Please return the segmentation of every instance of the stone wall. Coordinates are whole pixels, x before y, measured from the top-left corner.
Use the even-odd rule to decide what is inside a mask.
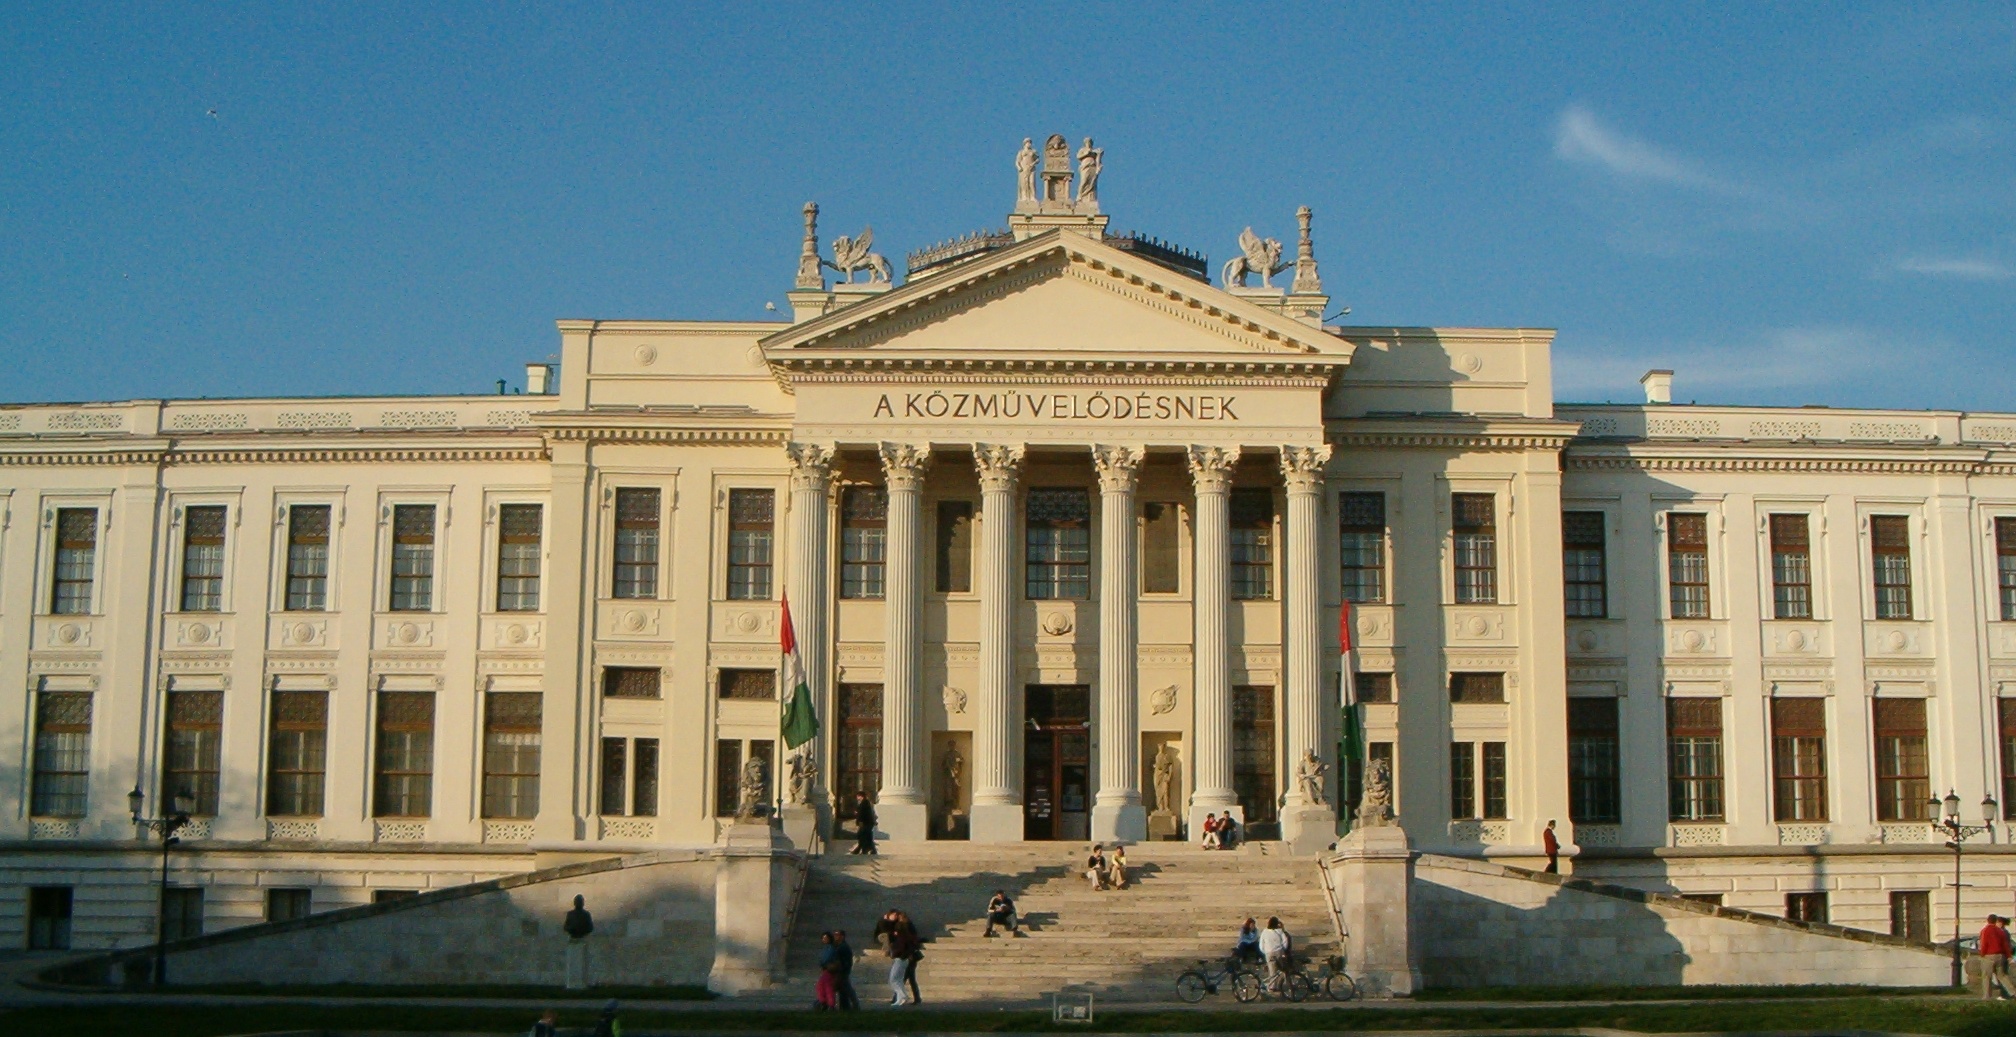
[[[1949,982],[1951,961],[1928,944],[1829,925],[1804,923],[1637,890],[1464,859],[1425,854],[1416,859],[1410,919],[1423,982],[1430,987],[1573,984],[1684,985],[1855,984],[1877,986],[1937,986]]]

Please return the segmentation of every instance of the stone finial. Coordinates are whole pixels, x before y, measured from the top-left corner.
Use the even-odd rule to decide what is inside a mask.
[[[824,264],[818,252],[816,225],[819,208],[815,202],[808,201],[803,207],[804,225],[804,236],[795,284],[795,288],[803,290],[823,291],[825,287],[823,269]]]
[[[1311,232],[1312,210],[1306,205],[1298,208],[1297,215],[1299,230],[1298,250],[1291,290],[1295,294],[1319,294],[1323,291],[1313,247],[1313,240]]]
[[[1068,210],[1071,205],[1072,155],[1066,138],[1061,134],[1054,133],[1046,140],[1042,170],[1043,191],[1042,200],[1046,206],[1056,206]]]

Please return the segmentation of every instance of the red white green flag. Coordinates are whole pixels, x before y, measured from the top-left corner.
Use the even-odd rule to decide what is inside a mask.
[[[787,594],[782,602],[781,646],[784,659],[785,684],[789,690],[781,722],[781,733],[787,748],[795,750],[818,735],[819,726],[807,677],[797,645]]]

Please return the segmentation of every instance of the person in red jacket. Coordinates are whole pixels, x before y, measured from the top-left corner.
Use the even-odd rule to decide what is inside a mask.
[[[1990,913],[1978,939],[1977,952],[1980,958],[1983,987],[1983,999],[2010,999],[2012,994],[2009,964],[2012,951],[2011,937],[2007,926],[2009,920]]]
[[[1550,818],[1543,832],[1543,847],[1548,860],[1545,872],[1550,873],[1559,873],[1559,867],[1558,857],[1560,845],[1555,832],[1556,821]]]

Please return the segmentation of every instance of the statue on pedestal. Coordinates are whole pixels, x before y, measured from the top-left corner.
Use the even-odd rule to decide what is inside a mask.
[[[766,765],[760,757],[752,756],[744,763],[741,773],[738,791],[738,800],[734,818],[737,823],[755,821],[768,813],[769,784]]]
[[[1094,147],[1092,138],[1087,137],[1077,153],[1078,167],[1078,183],[1076,205],[1081,211],[1098,212],[1097,186],[1103,164],[1103,149]]]
[[[872,251],[873,237],[872,227],[866,227],[859,237],[840,236],[833,241],[834,258],[824,263],[838,272],[843,283],[854,284],[854,272],[867,270],[869,283],[890,283],[892,279],[890,266],[884,256]]]
[[[809,742],[807,746],[790,753],[786,758],[788,773],[788,801],[795,805],[808,805],[811,800],[811,786],[815,770],[809,752]]]
[[[1045,205],[1067,208],[1071,205],[1070,189],[1072,174],[1072,156],[1067,140],[1060,134],[1052,134],[1046,141],[1043,164],[1043,201]]]
[[[1271,287],[1270,278],[1288,265],[1281,260],[1283,246],[1279,240],[1270,238],[1261,239],[1248,227],[1241,232],[1239,243],[1242,255],[1227,262],[1222,270],[1223,285],[1228,288],[1246,287],[1249,274],[1256,274],[1260,277],[1262,289]]]
[[[1155,809],[1157,813],[1174,813],[1176,799],[1174,786],[1177,763],[1177,755],[1171,744],[1165,741],[1158,749],[1153,760],[1153,784],[1156,798]]]
[[[1297,768],[1297,778],[1303,797],[1311,804],[1317,806],[1328,805],[1323,790],[1323,777],[1328,768],[1316,755],[1313,749],[1305,749],[1305,753]]]
[[[1356,824],[1360,827],[1391,827],[1396,823],[1391,807],[1392,798],[1390,769],[1386,760],[1372,760],[1366,765],[1364,795],[1356,815]]]
[[[1037,177],[1038,155],[1031,138],[1025,138],[1022,147],[1015,158],[1018,174],[1018,190],[1017,195],[1018,209],[1034,207],[1037,201]]]

